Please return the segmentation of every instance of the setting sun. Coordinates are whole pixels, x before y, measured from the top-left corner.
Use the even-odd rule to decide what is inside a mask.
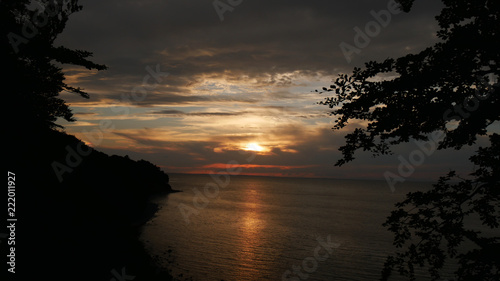
[[[256,143],[250,143],[246,145],[245,150],[254,151],[255,151],[259,152],[264,150],[265,149]]]

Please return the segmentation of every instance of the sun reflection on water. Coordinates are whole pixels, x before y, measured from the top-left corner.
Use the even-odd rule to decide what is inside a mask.
[[[262,262],[265,258],[265,252],[263,249],[265,222],[262,218],[262,207],[260,197],[260,193],[256,189],[249,186],[244,192],[244,197],[243,201],[245,202],[244,212],[242,214],[238,234],[240,242],[241,241],[239,250],[236,252],[240,270],[239,275],[248,277],[249,275],[258,270],[262,270]]]

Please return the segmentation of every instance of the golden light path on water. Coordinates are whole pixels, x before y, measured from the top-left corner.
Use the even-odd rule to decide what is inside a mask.
[[[239,272],[240,275],[248,277],[250,271],[259,270],[251,267],[260,259],[258,250],[262,247],[262,236],[265,231],[265,220],[261,219],[261,214],[259,194],[255,188],[248,185],[244,192],[245,202],[241,226],[239,230],[239,235],[241,242],[239,251],[237,251],[238,259],[241,268],[245,268],[248,272]]]

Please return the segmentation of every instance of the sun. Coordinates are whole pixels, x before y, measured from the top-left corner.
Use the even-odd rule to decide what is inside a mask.
[[[258,144],[256,143],[249,143],[245,146],[245,150],[254,151],[255,151],[259,152],[264,150],[265,149]]]

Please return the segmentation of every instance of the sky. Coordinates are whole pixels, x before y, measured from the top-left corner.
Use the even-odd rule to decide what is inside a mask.
[[[72,123],[59,121],[68,133],[73,134],[93,147],[109,154],[126,155],[136,160],[144,159],[152,162],[168,173],[216,173],[238,168],[238,174],[269,176],[383,179],[388,172],[413,180],[433,180],[453,169],[468,173],[474,167],[466,160],[475,149],[435,151],[413,162],[413,171],[404,173],[398,170],[403,162],[418,154],[422,146],[412,142],[394,147],[394,155],[373,158],[369,153],[357,152],[356,160],[338,168],[334,164],[341,156],[338,148],[344,144],[344,136],[351,130],[364,124],[353,122],[340,132],[332,130],[335,118],[328,107],[317,103],[327,97],[314,91],[330,84],[339,73],[350,73],[354,67],[362,67],[364,62],[415,53],[437,42],[438,25],[434,18],[442,8],[439,1],[419,0],[408,14],[394,9],[392,1],[382,0],[329,1],[323,0],[252,1],[248,0],[184,0],[180,1],[154,0],[131,1],[119,0],[80,0],[83,10],[71,16],[65,30],[55,43],[71,48],[92,51],[94,62],[108,65],[108,70],[98,72],[72,66],[64,66],[67,84],[83,88],[91,96],[88,100],[73,94],[62,93],[61,97],[69,103],[77,121]],[[342,47],[347,45],[359,47],[357,52],[348,53]],[[364,43],[356,33],[360,30],[370,34]]]

